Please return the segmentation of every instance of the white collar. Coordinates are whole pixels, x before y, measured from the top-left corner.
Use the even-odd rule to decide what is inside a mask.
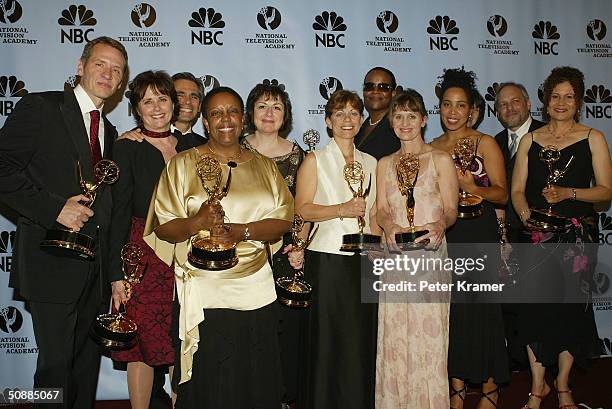
[[[88,113],[94,110],[98,110],[102,114],[103,104],[101,108],[97,108],[92,100],[83,87],[79,83],[74,89],[74,93],[80,108],[82,115]]]
[[[512,133],[514,133],[517,135],[519,139],[523,136],[528,133],[532,122],[532,119],[531,114],[526,121],[515,131],[514,132],[509,129],[510,128],[507,129],[509,138]]]
[[[193,127],[191,126],[188,130],[188,131],[184,133],[173,124],[171,124],[170,130],[173,134],[176,130],[177,131],[181,132],[182,135],[187,135],[185,134],[193,133]]]

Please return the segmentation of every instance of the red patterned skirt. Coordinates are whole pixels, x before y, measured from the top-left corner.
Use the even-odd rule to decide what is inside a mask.
[[[153,251],[143,240],[144,219],[133,217],[129,241],[140,245],[144,253],[143,263],[146,263],[141,282],[133,288],[131,297],[126,306],[126,313],[129,318],[135,321],[138,327],[137,336],[138,342],[132,349],[112,353],[112,359],[116,361],[131,362],[143,362],[150,366],[172,365],[174,360],[174,351],[170,334],[170,330],[172,319],[172,304],[174,288],[174,270],[157,257]]]

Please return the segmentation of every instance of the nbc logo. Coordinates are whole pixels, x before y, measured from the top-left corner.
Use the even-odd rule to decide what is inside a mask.
[[[600,213],[600,221],[599,244],[602,245],[606,244],[608,245],[612,245],[612,216],[610,216],[605,213]]]
[[[344,33],[337,33],[346,31],[347,27],[344,21],[343,17],[339,16],[336,12],[323,11],[320,15],[315,16],[314,22],[312,26],[315,31],[315,46],[334,47],[345,48],[345,44],[341,41],[345,35]],[[320,34],[316,31],[325,31]]]
[[[612,96],[610,90],[606,89],[604,85],[593,85],[586,90],[584,101],[586,104],[586,118],[590,118],[603,119],[603,118],[610,119],[612,118]]]
[[[223,45],[221,38],[223,31],[219,29],[225,28],[225,22],[221,13],[214,10],[214,8],[199,8],[199,10],[192,13],[191,18],[188,22],[189,27],[199,29],[191,31],[191,44],[195,44],[196,42],[202,45],[215,45],[219,46]]]
[[[153,6],[149,4],[145,3],[139,3],[134,6],[131,12],[130,16],[132,21],[137,27],[142,28],[148,28],[152,26],[156,20],[156,12]]]
[[[534,39],[534,53],[544,55],[558,55],[558,51],[556,49],[558,42],[553,40],[560,40],[560,34],[555,26],[549,21],[541,21],[535,25],[531,35]]]
[[[262,29],[267,30],[275,30],[280,26],[281,22],[281,14],[279,10],[272,6],[268,6],[260,9],[257,15],[257,20],[258,24]]]
[[[500,15],[493,15],[488,19],[487,24],[487,29],[490,35],[494,37],[502,37],[507,31],[508,27],[506,19]]]
[[[499,88],[499,83],[495,82],[487,87],[487,91],[485,95],[485,99],[487,102],[487,117],[497,117],[495,105],[496,95]]]
[[[397,29],[399,25],[399,19],[392,11],[386,10],[385,11],[381,11],[378,15],[376,19],[376,24],[379,30],[383,33],[394,33]]]
[[[29,92],[25,88],[25,83],[17,78],[16,76],[0,76],[0,116],[7,116],[11,114],[13,110],[15,102],[13,98],[21,98]],[[4,99],[6,98],[10,98],[12,99]]]
[[[88,10],[85,5],[71,5],[68,9],[64,9],[61,13],[61,17],[57,20],[60,26],[95,26],[97,21],[92,10]],[[61,43],[69,42],[78,44],[91,41],[90,35],[94,32],[93,28],[84,29],[78,28],[70,28],[66,32],[62,27],[61,32]]]
[[[326,77],[320,82],[319,87],[319,91],[321,96],[326,100],[328,100],[334,92],[338,91],[343,89],[342,82],[341,84],[340,80],[334,77]]]
[[[0,0],[0,22],[8,24],[17,22],[21,18],[22,14],[22,8],[18,1],[14,0]]]
[[[429,40],[430,50],[434,50],[434,48],[438,50],[445,51],[449,50],[458,51],[458,49],[455,43],[458,37],[459,31],[456,21],[447,16],[441,16],[439,15],[430,20],[427,29],[427,33],[430,34],[430,42]]]

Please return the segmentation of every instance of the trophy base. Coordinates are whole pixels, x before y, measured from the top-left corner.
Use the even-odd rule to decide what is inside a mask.
[[[123,315],[118,319],[118,313],[112,313],[110,314],[103,314],[98,316],[91,328],[90,335],[95,342],[102,346],[111,350],[124,350],[132,348],[137,342],[136,331],[138,326],[133,321]]]
[[[527,221],[529,230],[532,230],[544,232],[554,232],[562,230],[567,223],[567,219],[548,209],[532,209],[530,217]]]
[[[57,256],[89,260],[93,260],[95,256],[94,248],[96,243],[92,237],[78,232],[67,230],[57,229],[47,230],[47,232],[44,240],[40,242],[40,247],[46,251]]]
[[[192,241],[192,248],[188,255],[188,261],[194,266],[200,269],[214,271],[226,270],[231,268],[238,264],[238,258],[236,254],[236,243],[217,243],[207,239],[197,238]]]
[[[483,200],[481,197],[464,192],[460,196],[458,206],[458,210],[457,217],[463,219],[470,218],[474,218],[482,215],[483,211]]]
[[[343,235],[342,242],[340,249],[342,251],[352,252],[359,253],[363,251],[371,250],[380,246],[381,241],[381,237],[376,235],[365,233],[355,233],[353,234],[347,234]]]
[[[284,305],[294,308],[305,308],[309,306],[311,302],[312,288],[308,283],[298,277],[281,277],[275,280],[278,301]]]
[[[428,230],[422,230],[418,231],[413,229],[409,232],[399,233],[395,235],[395,240],[399,248],[403,250],[413,250],[420,249],[426,247],[429,243],[428,239],[422,242],[415,242],[416,239],[428,233]]]

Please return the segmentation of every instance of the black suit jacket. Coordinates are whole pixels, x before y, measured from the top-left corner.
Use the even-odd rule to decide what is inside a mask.
[[[82,193],[77,179],[76,162],[80,160],[84,179],[92,182],[93,174],[89,141],[80,109],[73,90],[28,94],[20,100],[0,131],[0,199],[19,213],[10,281],[10,287],[19,288],[20,293],[29,300],[43,302],[71,303],[77,300],[86,283],[88,270],[95,269],[107,259],[107,237],[112,202],[110,189],[104,186],[99,190],[93,207],[94,215],[80,231],[86,234],[96,236],[96,226],[100,227],[99,244],[94,261],[79,260],[55,256],[40,249],[39,243],[45,236],[47,229],[65,228],[55,221],[68,197]],[[111,158],[113,141],[117,138],[117,132],[110,122],[104,117],[105,130],[103,158]]]
[[[508,130],[504,129],[495,136],[495,139],[501,150],[504,158],[508,189],[511,191],[511,183],[513,170],[515,162],[515,156],[510,159],[510,152],[508,146]],[[513,207],[510,198],[505,208],[506,212],[506,221],[508,225],[508,238],[510,242],[517,242],[522,226],[520,220]],[[532,132],[540,128],[546,124],[533,118],[530,126],[528,132]]]
[[[393,153],[400,149],[400,142],[390,125],[388,115],[385,115],[372,131],[364,138],[364,131],[368,124],[369,118],[363,123],[358,134],[355,136],[355,147],[361,151],[369,154],[379,160],[383,157]]]

